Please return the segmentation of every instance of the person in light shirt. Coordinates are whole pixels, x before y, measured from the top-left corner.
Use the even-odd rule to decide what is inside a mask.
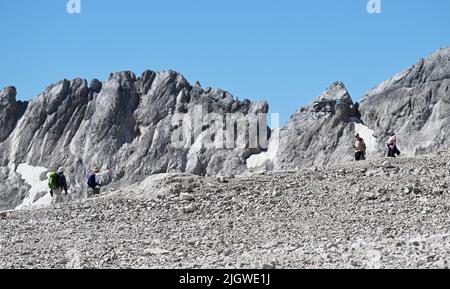
[[[355,146],[354,144],[355,150],[355,161],[360,161],[365,160],[366,156],[366,145],[363,139],[364,138],[361,138],[359,134],[356,134],[355,137]]]
[[[392,130],[387,134],[389,134],[389,138],[387,142],[388,152],[388,157],[396,158],[394,157],[399,156],[400,156],[401,152],[398,149],[397,144],[398,140],[396,135],[394,131]]]

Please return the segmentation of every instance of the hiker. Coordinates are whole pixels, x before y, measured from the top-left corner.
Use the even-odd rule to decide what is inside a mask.
[[[394,131],[392,130],[391,130],[388,132],[389,138],[387,142],[388,152],[388,157],[390,157],[395,158],[397,154],[399,157],[401,153],[398,149],[397,144],[397,137]]]
[[[60,167],[57,171],[58,172],[53,172],[49,174],[49,180],[48,185],[50,189],[50,194],[52,198],[52,205],[58,203],[63,202],[63,196],[62,194],[64,190],[66,197],[68,193],[68,188],[66,178],[64,174],[65,170],[64,167]]]
[[[94,167],[92,172],[88,175],[88,178],[87,183],[90,189],[92,189],[92,194],[89,194],[89,191],[88,193],[88,197],[93,196],[100,195],[100,189],[103,185],[99,182],[103,176],[108,174],[112,172],[112,169],[108,169],[108,170],[102,173],[101,174],[101,169],[98,167]]]
[[[355,150],[355,161],[360,161],[365,160],[366,156],[366,145],[364,141],[360,136],[359,134],[355,134],[355,146],[354,144]]]

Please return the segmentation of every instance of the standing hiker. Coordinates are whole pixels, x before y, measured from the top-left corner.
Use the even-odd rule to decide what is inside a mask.
[[[100,195],[100,190],[102,186],[101,182],[100,181],[102,177],[112,172],[112,168],[104,172],[101,172],[101,169],[98,167],[94,167],[92,172],[88,175],[88,178],[87,183],[90,189],[92,189],[92,193],[91,195],[88,191],[88,197],[93,196]]]
[[[392,130],[391,130],[388,132],[389,138],[387,142],[388,152],[388,157],[390,157],[395,158],[397,154],[399,157],[401,153],[398,149],[397,144],[397,137],[394,131]]]
[[[366,145],[364,141],[360,136],[361,135],[357,134],[355,136],[355,146],[354,144],[355,150],[355,161],[360,161],[365,160],[366,156]]]
[[[57,172],[53,172],[49,174],[49,178],[48,185],[50,190],[50,194],[52,197],[52,205],[58,203],[63,202],[63,196],[62,194],[64,190],[66,197],[68,193],[68,188],[66,178],[64,174],[65,169],[63,168],[65,167],[60,167]]]

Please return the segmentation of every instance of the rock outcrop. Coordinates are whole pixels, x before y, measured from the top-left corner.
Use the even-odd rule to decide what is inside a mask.
[[[0,91],[0,143],[4,141],[11,133],[15,127],[16,123],[22,115],[26,108],[27,104],[26,102],[16,102],[16,87],[8,87]]]
[[[354,122],[359,123],[359,117],[358,112],[350,96],[343,83],[337,82],[329,87],[326,91],[317,97],[313,103],[306,107],[300,108],[280,131],[280,144],[275,161],[275,169],[291,169],[332,164],[351,159],[353,155]]]
[[[418,155],[450,148],[450,119],[448,115],[450,108],[450,48],[438,50],[426,59],[419,60],[417,64],[389,79],[368,92],[361,100],[359,109],[364,124],[374,130],[376,138],[379,140],[378,147],[379,154],[384,154],[386,149],[384,144],[387,132],[392,129],[398,133],[400,150],[409,155]]]
[[[15,166],[9,166],[8,155],[11,147],[3,142],[10,136],[24,112],[28,104],[25,102],[16,101],[16,87],[8,87],[0,91],[0,208],[4,207],[10,204],[19,203],[27,192],[27,188],[23,183],[19,175],[15,173]]]

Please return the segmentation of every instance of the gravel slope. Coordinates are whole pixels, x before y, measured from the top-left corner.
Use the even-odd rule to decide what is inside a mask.
[[[288,172],[261,172],[242,177],[213,179],[186,175],[169,175],[148,180],[124,190],[94,199],[75,202],[41,210],[16,212],[0,219],[0,268],[272,268],[448,268],[450,260],[450,197],[447,185],[450,181],[449,168],[450,154],[442,153],[438,155],[390,160],[388,164],[384,159],[355,164],[349,163],[324,169],[320,168]]]

